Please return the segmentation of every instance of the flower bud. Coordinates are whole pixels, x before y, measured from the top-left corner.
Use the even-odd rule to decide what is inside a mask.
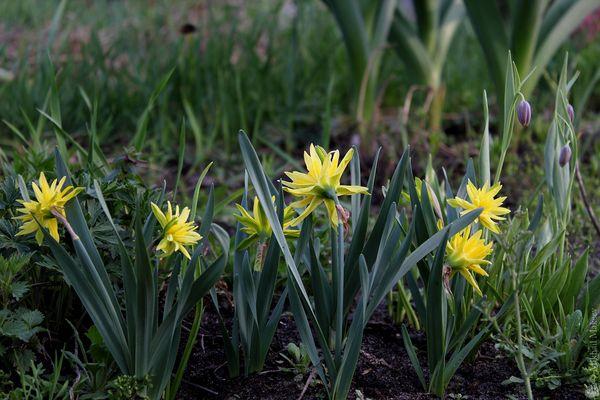
[[[563,167],[568,164],[571,158],[572,152],[571,148],[567,143],[566,145],[562,147],[560,152],[559,159],[559,164],[562,168]]]
[[[574,113],[574,109],[572,105],[570,104],[568,104],[567,107],[567,112],[571,123],[573,123],[575,115]]]
[[[532,113],[530,104],[525,100],[521,100],[517,107],[517,116],[520,123],[523,127],[525,127],[529,126],[531,119],[531,113]]]

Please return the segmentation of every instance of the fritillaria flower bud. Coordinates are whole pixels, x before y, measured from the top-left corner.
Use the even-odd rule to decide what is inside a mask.
[[[566,145],[562,147],[560,152],[559,159],[559,164],[562,168],[563,167],[568,164],[571,158],[572,152],[571,148],[567,143]]]
[[[525,100],[521,100],[517,107],[517,116],[520,123],[523,127],[525,127],[529,126],[531,119],[531,113],[532,113],[530,104]]]
[[[569,118],[571,122],[572,123],[573,123],[575,115],[574,113],[574,109],[572,105],[570,104],[568,104],[567,107],[567,111]]]

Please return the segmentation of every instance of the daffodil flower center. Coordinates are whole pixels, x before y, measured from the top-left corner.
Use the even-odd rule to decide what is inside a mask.
[[[337,198],[335,189],[330,185],[327,183],[321,183],[321,185],[316,187],[315,186],[315,190],[318,194],[318,196],[324,198],[334,200]]]

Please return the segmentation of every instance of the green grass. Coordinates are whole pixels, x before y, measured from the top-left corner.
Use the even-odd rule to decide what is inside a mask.
[[[128,144],[151,95],[157,84],[170,70],[174,71],[168,84],[150,112],[147,137],[152,139],[149,152],[177,152],[172,140],[184,116],[196,144],[195,155],[202,159],[219,141],[229,153],[235,141],[234,135],[241,127],[250,132],[271,132],[285,139],[289,148],[293,143],[292,133],[297,125],[319,123],[325,100],[323,95],[334,67],[343,71],[335,73],[343,83],[345,72],[330,54],[336,52],[339,44],[329,17],[318,4],[301,4],[293,17],[280,1],[259,1],[247,6],[221,4],[208,7],[206,2],[179,1],[174,8],[169,1],[156,1],[149,7],[143,1],[105,2],[94,2],[86,10],[74,2],[67,2],[54,42],[48,46],[44,39],[59,2],[48,2],[40,9],[5,2],[0,8],[8,32],[27,32],[0,48],[0,65],[14,73],[14,79],[0,86],[0,116],[20,129],[26,128],[25,114],[30,120],[36,120],[56,72],[64,128],[76,137],[83,136],[90,115],[81,96],[81,90],[98,103],[98,140],[110,147]],[[198,32],[184,36],[178,31],[184,23],[194,23]],[[338,96],[337,103],[344,97],[343,84],[333,92]],[[6,126],[1,126],[0,132],[10,132]]]
[[[352,110],[350,72],[341,38],[333,18],[319,1],[295,2],[276,0],[210,2],[185,0],[148,2],[139,0],[112,1],[104,0],[83,4],[70,0],[50,0],[41,2],[25,0],[0,3],[0,32],[6,39],[0,47],[0,65],[9,79],[0,82],[0,119],[11,124],[28,137],[28,119],[45,138],[53,138],[52,127],[43,117],[39,126],[40,109],[49,113],[48,94],[53,84],[59,99],[63,128],[82,145],[87,145],[92,127],[90,105],[96,105],[97,114],[94,128],[97,142],[109,154],[119,153],[137,138],[144,137],[144,156],[161,165],[176,159],[179,127],[184,119],[189,143],[186,162],[195,166],[214,159],[223,163],[237,163],[235,136],[239,128],[248,132],[255,145],[267,143],[287,151],[303,148],[308,141],[329,143],[331,135],[354,129],[339,121],[339,115],[348,115]],[[482,90],[492,86],[478,44],[469,25],[465,24],[458,31],[443,75],[447,84],[445,123],[478,127]],[[406,71],[396,52],[388,51],[383,60],[382,73],[385,90],[381,105],[385,115],[396,117],[415,78]],[[426,90],[418,90],[415,95],[409,119],[409,131],[413,136],[424,134]],[[6,124],[0,122],[0,144],[9,148],[19,142]],[[534,109],[551,101],[551,88],[541,85]],[[148,103],[160,82],[172,70],[171,78],[150,108]],[[179,29],[186,23],[194,24],[196,32],[183,36]],[[398,131],[377,125],[376,130],[397,138]],[[494,124],[494,94],[489,93]]]

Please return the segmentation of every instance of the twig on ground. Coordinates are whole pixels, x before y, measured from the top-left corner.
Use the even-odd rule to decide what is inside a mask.
[[[311,371],[307,380],[300,395],[297,400],[301,400],[305,394],[310,384],[314,378],[316,373],[316,369],[314,367]]]
[[[273,373],[276,373],[281,372],[281,369],[277,369],[273,370],[267,370],[261,371],[257,374],[262,375]]]
[[[188,385],[197,389],[204,391],[213,395],[219,395],[219,393],[211,389],[207,388],[203,386],[192,382],[183,378],[182,381],[183,382]]]
[[[373,365],[378,366],[384,366],[388,368],[392,368],[392,367],[387,361],[382,358],[377,357],[374,355],[363,350],[362,351],[361,349],[360,354],[364,356],[367,360],[369,362]]]

